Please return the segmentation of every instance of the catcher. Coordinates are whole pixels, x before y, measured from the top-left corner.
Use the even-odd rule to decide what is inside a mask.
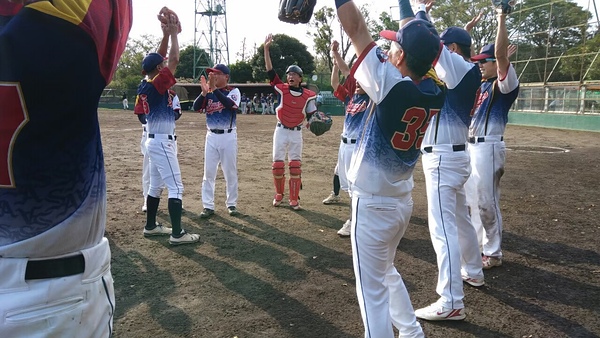
[[[317,110],[315,102],[316,96],[315,92],[301,87],[303,72],[298,65],[290,65],[286,71],[286,83],[283,83],[273,68],[270,55],[270,46],[273,41],[273,36],[269,33],[264,44],[264,53],[265,65],[271,84],[277,93],[279,103],[275,108],[275,113],[278,120],[273,137],[273,158],[272,171],[274,179],[275,193],[272,205],[276,207],[282,203],[285,187],[285,160],[287,155],[290,176],[289,183],[289,206],[295,210],[300,210],[299,199],[299,193],[301,186],[301,179],[302,135],[302,126],[305,118],[314,114]]]
[[[308,23],[312,16],[314,8],[316,4],[316,0],[280,0],[280,4],[278,17],[281,21],[295,24],[302,23]]]

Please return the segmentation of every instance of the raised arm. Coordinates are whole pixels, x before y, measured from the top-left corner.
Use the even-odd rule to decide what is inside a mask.
[[[344,76],[348,76],[350,73],[350,69],[339,52],[339,42],[336,40],[334,40],[331,47],[332,55],[334,59],[334,67],[337,66],[338,70],[340,70]],[[338,85],[339,83],[339,76],[338,78]]]
[[[332,68],[331,79],[331,85],[333,89],[333,91],[336,91],[340,83],[339,82],[339,69],[336,62],[335,61]]]
[[[269,34],[266,38],[264,44],[264,51],[265,67],[267,72],[268,72],[273,69],[273,68],[270,55],[270,46],[273,40],[273,38],[272,34]]]
[[[156,52],[164,57],[167,57],[167,55],[169,40],[170,36],[167,25],[161,24],[161,29],[163,33],[163,36],[158,49]]]
[[[508,38],[508,34],[506,26],[506,14],[503,13],[501,8],[497,10],[496,18],[498,22],[496,39],[495,42],[495,52],[496,62],[498,73],[499,78],[502,79],[506,76],[510,63],[508,53],[509,42]]]
[[[179,23],[177,17],[172,15],[173,16],[169,16],[169,20],[167,25],[167,29],[171,40],[171,45],[169,53],[167,62],[167,66],[174,75],[179,62],[179,46],[178,39],[179,27]]]
[[[350,39],[355,49],[356,55],[360,56],[365,49],[372,43],[374,42],[368,30],[363,16],[352,0],[336,0],[337,15],[343,28]]]

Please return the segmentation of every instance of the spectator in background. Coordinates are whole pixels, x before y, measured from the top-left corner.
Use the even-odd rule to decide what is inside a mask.
[[[128,102],[128,100],[126,92],[123,92],[122,101],[124,111],[125,110],[129,109]]]

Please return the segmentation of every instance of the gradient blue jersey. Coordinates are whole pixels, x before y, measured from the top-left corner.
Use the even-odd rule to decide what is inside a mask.
[[[363,128],[362,120],[370,102],[370,97],[366,94],[355,94],[356,81],[352,75],[349,75],[343,85],[338,86],[333,95],[345,103],[345,114],[344,127],[342,133],[342,137],[355,140],[358,139]]]
[[[504,79],[494,78],[486,80],[481,84],[478,97],[476,102],[475,111],[469,131],[469,137],[491,136],[489,135],[500,136],[504,134],[506,125],[508,121],[508,113],[511,106],[518,96],[519,90],[519,83],[516,72],[511,64]]]
[[[173,96],[169,94],[169,88],[173,86],[176,82],[174,77],[169,68],[163,67],[153,79],[143,80],[138,88],[134,112],[136,114],[147,114],[147,131],[151,134],[173,134],[175,127],[175,114],[172,100]]]
[[[373,42],[361,55],[353,67],[355,78],[372,100],[372,104],[364,117],[364,130],[356,146],[348,175],[353,187],[353,192],[386,196],[398,196],[412,190],[412,172],[419,156],[421,143],[430,120],[442,108],[445,96],[443,88],[430,78],[426,78],[415,84],[409,77],[405,77],[391,63],[387,62],[387,56]]]
[[[474,63],[467,61],[460,55],[449,51],[447,47],[443,47],[439,57],[434,67],[440,79],[445,82],[447,89],[445,103],[440,112],[433,117],[427,130],[421,147],[439,144],[463,144],[467,143],[468,131],[478,89],[481,83],[481,73],[478,67]]]
[[[23,8],[0,29],[0,257],[49,257],[78,251],[98,244],[104,235],[106,215],[106,187],[103,156],[97,111],[99,99],[105,86],[109,83],[120,56],[125,46],[131,23],[131,5],[129,0],[58,0],[35,2]],[[0,16],[4,16],[5,6],[0,2]],[[31,54],[32,43],[39,52]]]
[[[239,88],[227,87],[221,89],[217,89],[228,102],[222,103],[214,92],[212,93],[208,93],[202,102],[199,102],[200,106],[200,110],[206,114],[206,123],[208,129],[217,129],[221,130],[236,129],[236,123],[237,109],[240,104],[241,98]],[[225,104],[229,105],[231,108],[227,108]]]

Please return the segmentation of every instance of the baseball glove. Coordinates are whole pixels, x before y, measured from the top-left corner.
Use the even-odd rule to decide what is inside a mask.
[[[316,0],[280,0],[278,19],[282,21],[294,24],[303,23],[308,23],[312,16],[314,8],[316,4]]]
[[[329,116],[322,112],[317,111],[309,118],[308,123],[308,128],[311,132],[317,136],[319,136],[330,130],[333,120]]]
[[[178,18],[177,14],[172,10],[166,7],[166,6],[162,8],[157,16],[158,20],[161,22],[161,26],[167,24],[169,15],[170,15],[174,16],[176,20],[178,25],[178,30],[180,34],[182,30],[181,23]]]
[[[513,8],[516,3],[516,0],[492,0],[492,2],[493,6],[497,8],[501,8],[503,13],[507,14],[511,13]]]

